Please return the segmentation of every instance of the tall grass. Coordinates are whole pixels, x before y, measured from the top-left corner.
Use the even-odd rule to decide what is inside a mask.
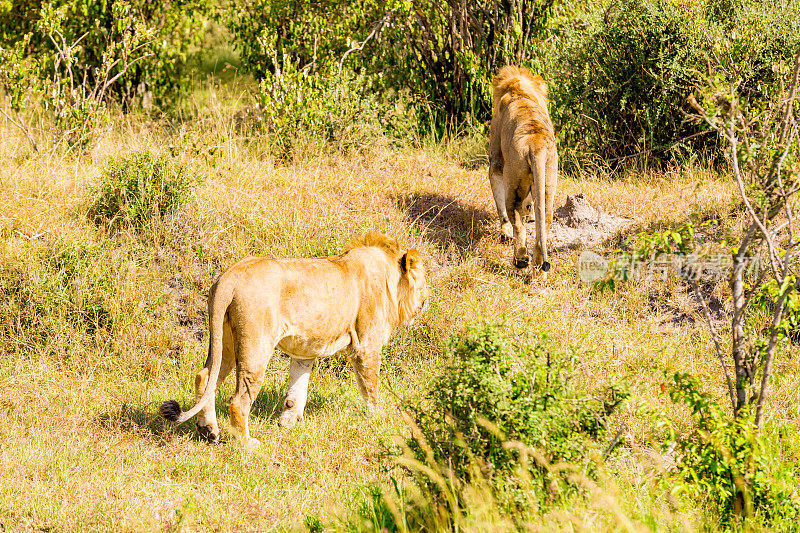
[[[716,527],[719,519],[700,501],[671,492],[673,455],[662,450],[665,429],[654,425],[654,414],[669,413],[676,432],[691,434],[691,414],[661,393],[665,372],[690,371],[715,399],[725,396],[710,339],[699,322],[687,319],[672,323],[673,311],[685,304],[680,284],[625,286],[616,293],[597,294],[577,281],[577,249],[557,249],[549,283],[527,283],[510,267],[508,246],[500,242],[484,165],[460,165],[456,156],[476,150],[456,141],[422,147],[377,145],[372,153],[347,156],[319,152],[283,163],[270,153],[269,140],[242,135],[221,97],[204,115],[177,128],[142,117],[117,117],[114,130],[87,153],[31,153],[12,124],[0,122],[0,352],[0,440],[0,524],[7,529],[29,528],[65,530],[264,529],[349,522],[370,486],[377,486],[401,513],[421,509],[419,520],[450,522],[413,482],[414,462],[401,469],[384,452],[386,442],[412,435],[399,405],[419,401],[450,360],[444,341],[469,323],[506,318],[512,342],[525,341],[526,322],[548,329],[553,346],[578,346],[570,376],[575,388],[597,396],[610,384],[628,381],[631,397],[611,419],[606,444],[622,429],[615,450],[579,492],[520,525],[495,505],[480,480],[454,488],[475,513],[462,513],[458,527],[613,529],[638,529]],[[433,294],[429,311],[412,327],[399,329],[384,354],[380,413],[368,418],[347,364],[333,360],[319,363],[313,373],[307,420],[288,432],[274,424],[285,394],[288,359],[274,356],[255,407],[251,431],[262,441],[261,451],[247,456],[231,441],[213,447],[201,443],[191,425],[173,428],[160,422],[155,407],[168,396],[191,402],[193,377],[204,360],[207,341],[205,299],[213,278],[244,255],[321,257],[338,252],[351,235],[375,228],[423,251]],[[669,173],[629,173],[614,182],[588,174],[564,175],[556,201],[561,204],[565,195],[584,192],[596,206],[634,218],[641,229],[676,224],[698,208],[738,215],[727,208],[736,194],[724,177],[699,166]],[[153,219],[151,207],[135,230],[111,231],[88,216],[93,187],[105,180],[110,163],[143,151],[178,160],[192,180],[183,202]],[[785,357],[777,370],[769,421],[784,436],[779,440],[783,464],[791,465],[798,453],[796,383],[800,370],[795,357]],[[227,424],[226,400],[234,385],[228,380],[217,398],[221,424]],[[622,236],[612,236],[596,250],[606,253],[618,247]],[[444,476],[433,463],[413,459]]]

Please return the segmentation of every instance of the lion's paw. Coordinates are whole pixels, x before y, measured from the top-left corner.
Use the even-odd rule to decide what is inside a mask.
[[[258,448],[260,447],[260,441],[257,439],[250,437],[244,442],[243,443],[243,447],[247,452],[253,451]]]
[[[500,238],[501,242],[505,243],[513,240],[513,229],[512,225],[508,222],[501,224],[500,231],[501,233]]]
[[[197,429],[200,438],[210,443],[215,443],[219,441],[219,430],[210,425],[202,426],[198,424]]]
[[[293,427],[303,416],[293,411],[284,411],[278,420],[278,424],[282,427],[289,428]]]

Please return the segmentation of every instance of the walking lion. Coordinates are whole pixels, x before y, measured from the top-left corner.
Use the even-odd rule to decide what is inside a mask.
[[[493,80],[493,113],[488,147],[489,165],[489,178],[499,217],[503,236],[513,239],[514,250],[512,263],[519,269],[528,268],[525,220],[526,208],[532,201],[535,220],[536,245],[534,251],[534,265],[544,272],[549,270],[547,239],[553,217],[554,199],[557,182],[558,157],[553,126],[548,112],[547,85],[541,77],[532,75],[528,69],[514,66],[503,66]]]
[[[357,383],[370,411],[375,409],[378,399],[378,377],[382,350],[397,324],[409,323],[427,303],[429,293],[421,255],[413,249],[404,252],[396,241],[371,231],[351,243],[342,255],[325,259],[272,259],[249,257],[238,262],[219,277],[211,289],[208,302],[210,338],[207,361],[195,378],[195,406],[185,413],[174,399],[163,403],[160,410],[165,419],[181,423],[198,414],[198,430],[203,437],[213,442],[220,436],[215,410],[216,389],[230,372],[236,368],[236,389],[230,403],[230,420],[235,434],[248,449],[260,443],[249,435],[249,413],[263,383],[265,370],[276,347],[291,356],[288,396],[278,423],[289,427],[303,417],[313,360],[347,349],[353,364]]]

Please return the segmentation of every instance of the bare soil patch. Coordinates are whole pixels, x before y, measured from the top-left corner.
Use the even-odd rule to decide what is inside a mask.
[[[583,193],[568,195],[564,205],[556,209],[552,226],[549,235],[549,243],[556,249],[574,248],[596,244],[634,224],[634,219],[627,217],[604,212],[592,205]],[[532,238],[535,238],[535,225],[529,224],[528,230]]]

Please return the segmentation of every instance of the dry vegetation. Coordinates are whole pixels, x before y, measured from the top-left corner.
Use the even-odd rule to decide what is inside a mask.
[[[580,356],[575,379],[590,392],[610,383],[626,383],[632,395],[614,422],[622,429],[622,449],[602,470],[598,489],[541,519],[544,529],[693,529],[704,522],[703,511],[671,494],[661,479],[672,458],[662,453],[654,416],[662,411],[688,422],[663,393],[666,372],[689,371],[724,402],[723,377],[697,309],[680,283],[624,285],[618,292],[595,294],[577,278],[577,249],[556,249],[548,282],[527,282],[510,267],[510,247],[500,243],[485,166],[469,169],[469,147],[455,142],[416,148],[371,147],[355,157],[307,157],[287,166],[273,161],[263,140],[241,138],[229,121],[217,119],[174,130],[141,119],[123,119],[86,155],[54,153],[34,155],[10,124],[0,124],[0,314],[3,321],[0,351],[0,530],[255,530],[300,528],[308,515],[340,525],[371,481],[386,482],[390,472],[402,476],[385,456],[383,443],[408,432],[397,407],[403,398],[415,398],[441,367],[445,339],[472,322],[503,319],[514,336],[544,327],[556,345],[575,346]],[[158,419],[156,406],[167,397],[191,402],[194,375],[204,360],[207,340],[205,297],[215,276],[245,254],[318,257],[339,252],[350,236],[374,228],[422,250],[429,267],[432,299],[429,311],[412,326],[398,331],[385,355],[380,414],[367,416],[348,366],[340,358],[322,362],[313,371],[306,421],[287,431],[276,424],[289,369],[286,356],[274,357],[250,424],[262,448],[248,455],[229,437],[226,401],[233,389],[232,379],[223,384],[217,400],[224,442],[210,446],[198,440],[192,423],[175,428]],[[566,195],[582,192],[598,207],[636,220],[629,234],[683,221],[691,212],[731,214],[736,193],[731,181],[698,167],[671,174],[631,172],[610,181],[587,173],[562,177],[556,201],[561,206]],[[140,232],[110,230],[87,219],[88,199],[110,156],[143,148],[176,154],[198,180],[184,209]],[[793,352],[779,359],[767,417],[784,426],[787,459],[800,453],[797,393],[800,382],[800,363]],[[99,312],[89,315],[75,298],[95,298]],[[623,237],[616,234],[595,249],[608,252],[619,246]]]

